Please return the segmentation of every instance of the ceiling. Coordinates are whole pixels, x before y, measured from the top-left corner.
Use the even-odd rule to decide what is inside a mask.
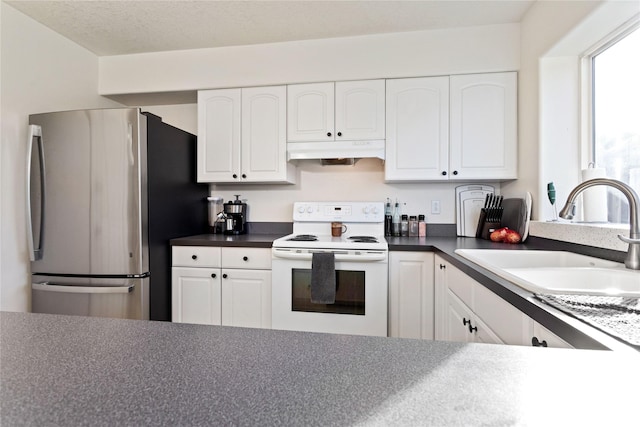
[[[231,46],[364,35],[521,22],[523,16],[535,0],[510,0],[438,1],[434,0],[392,1],[363,0],[355,1],[342,0],[332,1],[303,0],[289,1],[213,1],[174,0],[170,1],[23,1],[4,0],[8,4],[46,26],[100,56],[131,54],[150,52]]]

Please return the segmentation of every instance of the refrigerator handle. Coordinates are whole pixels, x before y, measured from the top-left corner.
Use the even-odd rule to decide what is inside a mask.
[[[27,222],[28,247],[30,260],[34,261],[42,258],[44,229],[45,209],[45,174],[44,151],[41,126],[36,125],[29,125],[28,138],[26,178],[26,184]],[[33,145],[34,138],[37,138],[37,144],[39,160],[40,194],[40,217],[38,246],[35,248],[33,224],[33,214],[31,202],[31,193],[32,189],[31,172],[33,149]]]
[[[32,290],[55,292],[71,293],[90,294],[123,294],[130,293],[134,290],[134,285],[128,285],[128,284],[116,286],[87,286],[65,285],[53,284],[49,282],[42,283],[32,283]]]

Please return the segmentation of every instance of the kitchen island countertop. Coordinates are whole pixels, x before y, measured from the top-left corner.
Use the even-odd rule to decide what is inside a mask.
[[[515,425],[631,425],[637,423],[635,387],[639,379],[637,354],[586,350],[572,350],[339,335],[70,316],[4,312],[0,314],[1,387],[0,404],[2,425],[155,425]]]

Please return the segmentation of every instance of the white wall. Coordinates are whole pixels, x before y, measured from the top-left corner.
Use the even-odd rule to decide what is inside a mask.
[[[28,311],[30,303],[30,275],[26,242],[25,195],[26,146],[28,115],[32,113],[72,109],[117,106],[117,103],[97,95],[98,58],[93,54],[46,28],[2,2],[1,6],[1,75],[1,104],[2,118],[0,135],[1,141],[1,232],[0,309],[10,311]]]
[[[100,93],[106,95],[190,91],[211,88],[254,86],[306,82],[455,74],[464,73],[518,70],[519,65],[519,24],[498,25],[341,38],[218,48],[100,57]]]

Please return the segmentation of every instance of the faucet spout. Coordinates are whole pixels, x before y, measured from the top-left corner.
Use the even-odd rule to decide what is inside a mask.
[[[625,195],[629,203],[630,223],[630,230],[628,238],[622,235],[617,235],[621,240],[629,244],[625,265],[628,269],[640,270],[640,221],[639,214],[640,198],[633,188],[623,182],[617,180],[606,178],[598,178],[582,182],[571,191],[568,197],[565,205],[560,212],[559,216],[566,219],[572,219],[574,214],[576,197],[586,189],[593,186],[602,185],[609,186],[617,189]]]

